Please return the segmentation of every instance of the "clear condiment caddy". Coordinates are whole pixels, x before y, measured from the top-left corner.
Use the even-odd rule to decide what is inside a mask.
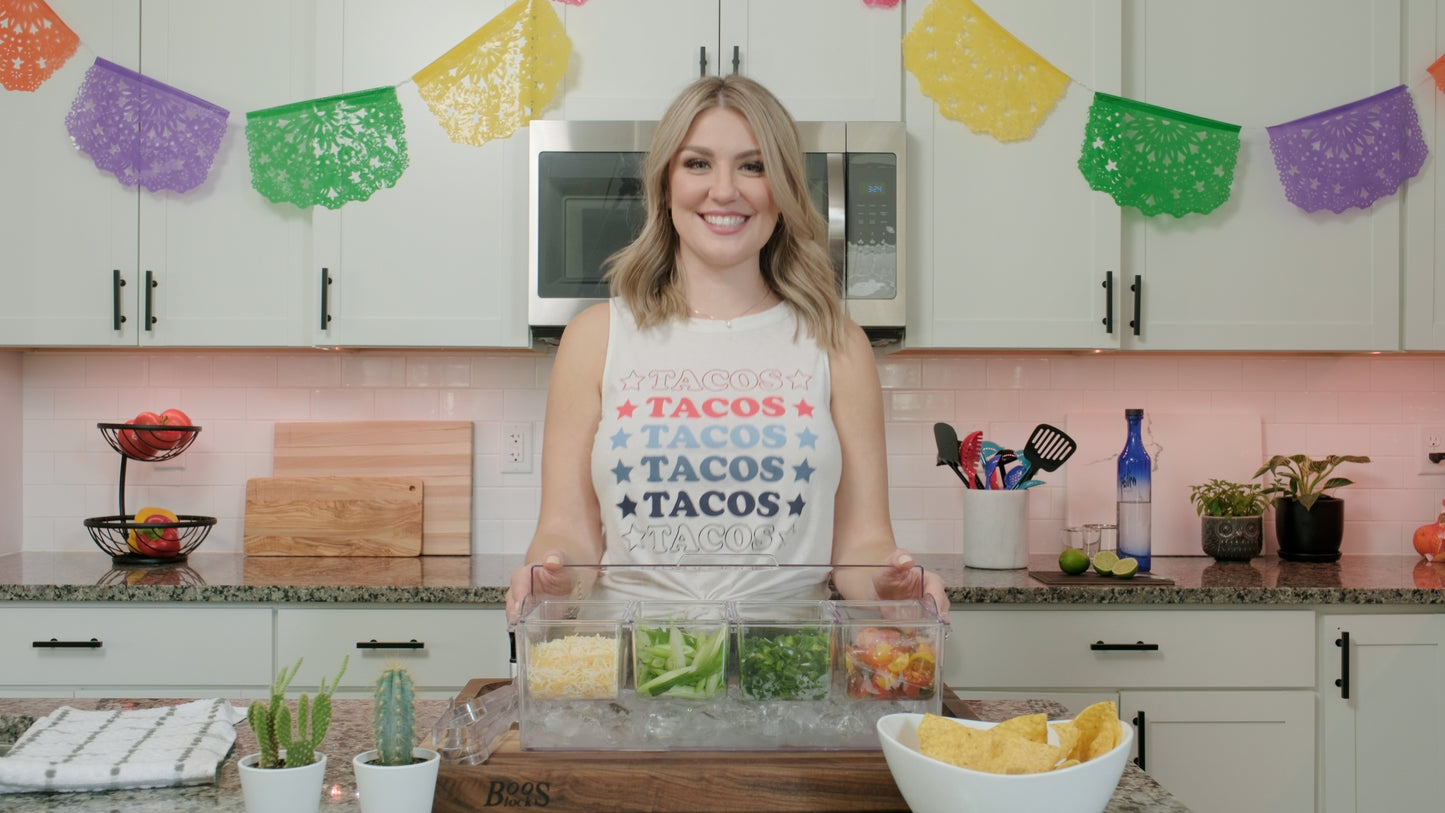
[[[870,749],[878,746],[874,724],[883,715],[896,712],[942,712],[942,654],[948,626],[929,599],[851,601],[837,598],[774,601],[770,598],[596,600],[589,597],[528,601],[516,626],[520,745],[527,750],[617,750]],[[593,586],[609,567],[579,567],[570,575],[574,584]],[[698,566],[658,567],[673,578]]]

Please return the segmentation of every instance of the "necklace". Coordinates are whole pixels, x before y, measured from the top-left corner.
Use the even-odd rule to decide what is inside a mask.
[[[770,297],[772,293],[770,289],[765,289],[764,294],[755,302],[747,308],[734,316],[727,318],[720,318],[707,313],[689,304],[689,308],[690,312],[709,320],[722,322],[726,328],[730,329],[733,321],[750,313]]]

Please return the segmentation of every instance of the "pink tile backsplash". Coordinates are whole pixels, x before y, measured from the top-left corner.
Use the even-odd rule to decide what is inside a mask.
[[[83,517],[115,513],[119,459],[101,439],[95,423],[124,420],[140,410],[180,406],[205,428],[186,455],[164,464],[133,464],[128,467],[128,506],[155,502],[218,517],[219,524],[205,544],[209,550],[240,550],[245,480],[271,474],[272,427],[277,420],[456,419],[475,421],[474,552],[521,552],[530,539],[539,500],[542,424],[552,357],[524,352],[322,351],[176,353],[35,351],[0,353],[0,440],[24,451],[0,462],[0,505],[22,504],[24,511],[0,510],[0,550],[96,550],[81,524]],[[880,358],[889,453],[890,503],[899,543],[921,552],[957,552],[961,525],[961,486],[948,468],[936,466],[932,424],[939,420],[1001,436],[1025,437],[1037,422],[1062,424],[1071,411],[1116,412],[1136,404],[1163,413],[1256,413],[1263,421],[1264,453],[1368,453],[1374,461],[1351,472],[1357,483],[1338,493],[1350,500],[1346,552],[1408,555],[1413,528],[1435,517],[1445,493],[1445,475],[1421,475],[1416,455],[1418,423],[1445,423],[1445,354],[1392,356],[919,352]],[[1029,505],[1030,547],[1051,552],[1067,502],[1062,484],[1033,489]],[[533,473],[502,474],[499,463],[500,426],[503,421],[531,421],[534,440]]]

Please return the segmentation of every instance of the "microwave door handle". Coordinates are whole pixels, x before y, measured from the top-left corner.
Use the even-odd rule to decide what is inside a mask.
[[[828,207],[828,251],[837,275],[840,288],[846,295],[846,272],[845,268],[846,248],[846,188],[844,155],[840,153],[827,153]]]

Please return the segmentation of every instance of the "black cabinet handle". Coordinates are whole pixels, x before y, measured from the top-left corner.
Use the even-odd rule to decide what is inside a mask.
[[[320,322],[320,329],[327,330],[332,317],[329,315],[329,287],[333,281],[329,274],[329,269],[324,267],[321,270],[320,313],[321,317]]]
[[[32,648],[62,649],[81,648],[98,649],[103,646],[103,642],[93,637],[87,641],[62,641],[52,638],[47,641],[32,641]]]
[[[1335,685],[1341,689],[1341,699],[1349,699],[1349,677],[1350,673],[1349,656],[1349,638],[1350,634],[1346,631],[1342,631],[1340,638],[1336,639],[1335,644],[1341,651],[1341,677],[1335,681]]]
[[[740,63],[739,46],[735,45],[733,46],[732,63],[732,74],[738,74],[740,67]]]
[[[1132,644],[1124,643],[1106,643],[1101,640],[1093,643],[1089,647],[1091,651],[1157,651],[1161,647],[1156,643],[1148,643],[1141,641]]]
[[[125,286],[126,282],[122,277],[120,269],[113,269],[113,279],[112,283],[113,291],[113,330],[120,331],[122,324],[126,321],[126,317],[122,314],[122,305],[121,288]]]
[[[707,55],[705,46],[700,47],[699,63],[700,77],[705,77],[707,74]]]
[[[158,282],[154,278],[154,272],[148,269],[146,272],[144,316],[144,330],[148,331],[152,331],[152,325],[156,323],[157,319],[153,314],[153,290],[158,286]]]
[[[1134,278],[1134,283],[1129,287],[1133,294],[1133,311],[1134,317],[1129,323],[1134,336],[1139,336],[1142,322],[1141,304],[1142,290],[1142,276],[1136,274]]]
[[[403,642],[380,642],[375,639],[363,642],[359,641],[355,644],[357,649],[368,650],[381,650],[386,649],[409,650],[420,650],[425,648],[425,643],[413,639]]]
[[[1141,709],[1133,719],[1132,722],[1136,729],[1136,736],[1138,745],[1137,754],[1133,761],[1141,770],[1147,770],[1146,765],[1146,725],[1145,712]]]
[[[1112,271],[1106,271],[1106,276],[1104,282],[1100,284],[1106,290],[1106,314],[1102,322],[1106,329],[1106,333],[1112,335],[1114,331],[1113,288],[1114,275]]]

